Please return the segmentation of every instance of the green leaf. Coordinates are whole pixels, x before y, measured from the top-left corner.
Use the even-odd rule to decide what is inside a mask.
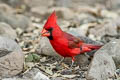
[[[33,57],[33,61],[40,61],[40,56],[37,54],[33,53],[32,55]]]
[[[28,54],[28,55],[25,59],[26,62],[32,62],[33,60],[33,55],[32,54]]]

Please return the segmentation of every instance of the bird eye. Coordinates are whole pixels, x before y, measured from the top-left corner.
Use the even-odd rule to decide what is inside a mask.
[[[50,28],[48,29],[45,30],[51,31],[54,29],[52,28]]]

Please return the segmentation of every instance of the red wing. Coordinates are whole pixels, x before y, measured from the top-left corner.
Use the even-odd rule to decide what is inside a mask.
[[[76,37],[72,35],[65,32],[64,33],[64,37],[68,39],[68,47],[71,48],[79,48],[81,46],[79,45],[83,43],[83,41]]]

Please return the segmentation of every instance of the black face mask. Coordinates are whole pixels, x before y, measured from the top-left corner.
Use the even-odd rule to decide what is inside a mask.
[[[49,30],[50,36],[48,36],[49,41],[50,40],[53,40],[52,32],[53,28],[49,28],[51,29],[46,29],[48,32]]]

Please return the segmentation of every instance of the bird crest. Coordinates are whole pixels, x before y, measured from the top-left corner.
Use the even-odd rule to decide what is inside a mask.
[[[44,26],[44,28],[47,28],[52,27],[57,23],[57,19],[56,12],[54,10],[51,15],[48,17],[47,21]]]

